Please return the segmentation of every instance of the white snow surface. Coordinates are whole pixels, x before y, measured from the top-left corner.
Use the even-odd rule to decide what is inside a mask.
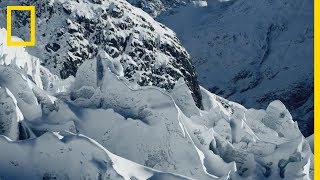
[[[83,135],[76,135],[65,132],[66,136],[55,132],[49,132],[37,138],[23,141],[24,142],[18,141],[14,142],[4,136],[0,136],[1,147],[0,151],[1,165],[0,173],[2,179],[98,179],[129,180],[133,178],[140,179],[173,179],[188,179],[185,177],[168,173],[164,173],[137,164],[131,161],[122,158],[111,153],[95,141]]]
[[[104,57],[103,52],[97,58],[85,61],[78,70],[75,78],[61,80],[40,65],[32,66],[34,57],[28,54],[23,47],[6,47],[5,36],[0,36],[0,52],[1,62],[7,62],[0,65],[0,101],[8,110],[0,108],[0,167],[0,179],[44,179],[48,178],[65,179],[161,179],[165,180],[176,179],[273,179],[304,180],[313,179],[313,154],[309,144],[300,131],[286,107],[279,101],[272,102],[266,110],[247,109],[241,105],[227,100],[201,88],[203,98],[204,110],[199,110],[193,102],[191,92],[181,78],[174,89],[168,92],[156,87],[138,87],[121,76],[116,62]],[[22,66],[15,59],[17,51],[26,55],[21,60],[28,65]],[[0,29],[1,34],[5,34],[5,29]],[[51,87],[46,90],[44,86]],[[39,71],[43,73],[33,73]]]
[[[312,135],[308,137],[307,140],[309,143],[313,153],[314,151],[314,135]]]

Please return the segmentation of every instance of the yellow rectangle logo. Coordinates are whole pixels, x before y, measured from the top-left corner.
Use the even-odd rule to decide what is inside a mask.
[[[7,45],[10,46],[35,46],[36,42],[36,33],[35,35],[36,27],[36,21],[35,10],[35,6],[7,6]],[[30,41],[24,42],[17,42],[12,40],[12,11],[30,11]]]

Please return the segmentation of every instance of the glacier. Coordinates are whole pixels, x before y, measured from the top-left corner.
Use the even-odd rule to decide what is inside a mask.
[[[312,138],[305,139],[288,110],[281,101],[272,101],[265,110],[248,109],[241,105],[223,98],[200,86],[203,108],[199,108],[196,104],[191,91],[184,79],[180,78],[172,89],[167,90],[156,86],[139,86],[122,75],[122,64],[110,57],[104,50],[100,50],[97,56],[82,63],[74,76],[64,79],[53,73],[43,64],[41,58],[29,53],[27,47],[7,47],[5,40],[6,29],[0,28],[0,95],[1,103],[0,120],[0,157],[1,161],[0,178],[5,179],[137,179],[259,179],[293,179],[302,180],[313,179],[313,153],[309,143],[312,143]]]

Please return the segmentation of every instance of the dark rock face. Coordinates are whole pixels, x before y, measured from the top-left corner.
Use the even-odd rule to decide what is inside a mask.
[[[197,79],[197,75],[191,62],[190,56],[178,40],[174,32],[154,20],[146,13],[132,6],[124,0],[119,1],[111,0],[104,1],[100,0],[84,0],[76,1],[46,0],[42,1],[32,0],[21,0],[20,4],[32,4],[36,6],[37,16],[37,48],[30,49],[30,53],[37,52],[36,56],[43,60],[42,64],[48,68],[54,73],[64,79],[76,74],[78,67],[85,61],[96,57],[99,49],[103,49],[111,57],[121,62],[124,69],[124,75],[129,81],[134,82],[142,86],[156,86],[165,89],[172,89],[179,78],[184,78],[193,95],[195,101],[198,107],[202,109],[201,94]],[[21,21],[17,20],[14,25],[18,29],[29,25]],[[24,38],[24,32],[18,35]]]

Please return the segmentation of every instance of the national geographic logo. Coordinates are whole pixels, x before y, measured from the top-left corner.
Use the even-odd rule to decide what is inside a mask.
[[[10,46],[35,46],[36,38],[36,23],[35,6],[7,6],[7,45]],[[30,13],[30,40],[28,41],[13,41],[12,38],[12,12],[14,11],[29,11]]]

